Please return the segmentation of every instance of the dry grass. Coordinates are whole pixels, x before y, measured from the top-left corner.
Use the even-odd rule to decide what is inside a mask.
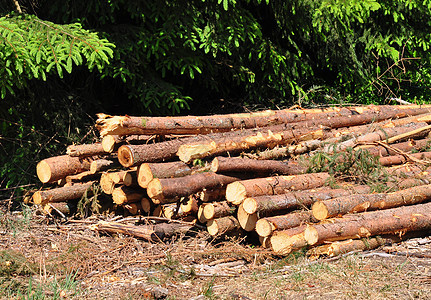
[[[151,299],[164,294],[167,299],[386,299],[426,299],[431,291],[431,239],[414,244],[415,239],[398,245],[397,251],[420,253],[422,257],[399,255],[380,256],[386,253],[380,249],[375,251],[376,255],[367,257],[362,253],[351,254],[338,259],[308,260],[301,251],[284,258],[274,257],[268,251],[237,238],[229,240],[215,240],[202,231],[192,238],[184,236],[156,244],[121,235],[116,236],[100,235],[88,229],[88,225],[98,221],[90,218],[76,223],[54,224],[44,217],[31,215],[28,211],[12,215],[3,215],[0,231],[0,297],[8,298],[57,299],[61,298],[80,299]]]

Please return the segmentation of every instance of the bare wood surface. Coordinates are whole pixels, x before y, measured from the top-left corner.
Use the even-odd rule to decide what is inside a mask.
[[[294,249],[298,249],[307,246],[307,242],[304,236],[304,232],[307,227],[305,224],[300,226],[291,228],[285,230],[275,231],[270,238],[270,242],[272,250],[278,255],[286,255],[290,253]]]
[[[112,196],[113,202],[120,205],[128,203],[138,202],[142,201],[141,200],[145,195],[145,191],[141,189],[135,189],[128,187],[124,186],[120,186],[113,189]]]
[[[227,201],[223,201],[221,202],[208,203],[204,206],[204,210],[203,213],[205,217],[206,221],[207,220],[224,217],[227,216],[232,215],[235,210],[235,209],[228,205]]]
[[[249,214],[243,209],[242,204],[238,206],[237,213],[237,218],[240,225],[243,230],[248,231],[252,231],[255,229],[256,223],[258,219],[258,215],[256,213],[252,214]]]
[[[207,229],[211,236],[218,236],[226,233],[240,228],[238,221],[235,217],[231,216],[227,216],[227,217],[209,220],[207,223]]]
[[[388,138],[387,143],[391,144],[394,143],[404,140],[412,138],[417,138],[418,136],[422,137],[429,133],[431,129],[431,125],[426,125],[416,129],[411,129],[413,130],[403,133],[401,133],[395,136]]]
[[[313,204],[312,209],[312,213],[316,219],[321,220],[350,213],[355,213],[369,210],[384,209],[392,208],[404,205],[411,205],[421,203],[431,199],[431,185],[424,185],[389,193],[366,194],[345,196],[323,201],[319,201]]]
[[[77,184],[70,186],[66,186],[64,187],[38,191],[33,194],[33,200],[34,204],[40,204],[45,205],[46,203],[57,202],[65,202],[69,200],[80,199],[88,189],[92,186],[93,182],[82,184]]]
[[[109,169],[115,169],[116,166],[120,166],[113,160],[107,159],[98,159],[91,162],[89,171],[94,174],[98,172],[105,171]]]
[[[73,175],[85,171],[89,171],[91,162],[95,159],[91,158],[87,158],[71,157],[68,155],[62,155],[48,158],[43,160],[38,163],[36,169],[39,180],[43,183],[55,182],[60,179],[64,178],[69,175]]]
[[[314,223],[319,221],[313,217],[312,211],[300,211],[298,212],[292,212],[288,214],[262,218],[257,221],[256,226],[256,231],[260,236],[265,237],[270,237],[275,230],[284,230],[300,226],[309,223]]]
[[[330,177],[329,173],[312,173],[307,174],[284,176],[277,176],[239,181],[228,184],[226,188],[226,197],[227,201],[233,204],[238,205],[243,202],[246,198],[256,196],[269,195],[282,194],[292,190],[305,190],[323,186]]]

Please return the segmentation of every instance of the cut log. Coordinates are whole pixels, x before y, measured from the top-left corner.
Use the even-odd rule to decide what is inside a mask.
[[[103,171],[105,171],[109,169],[114,169],[119,166],[119,165],[114,162],[113,160],[105,159],[98,159],[91,162],[89,171],[94,174]]]
[[[181,210],[186,214],[192,214],[196,215],[198,211],[199,205],[196,195],[190,195],[187,199],[186,201],[181,202],[180,207]]]
[[[156,203],[165,203],[166,201],[170,201],[179,197],[186,197],[207,188],[211,189],[224,186],[232,182],[239,180],[239,178],[217,174],[212,172],[206,172],[186,176],[178,178],[154,179],[148,184],[147,192],[149,197]]]
[[[226,190],[226,198],[228,202],[237,205],[241,204],[246,198],[251,197],[265,195],[269,195],[282,194],[292,190],[305,190],[323,186],[330,177],[329,173],[311,173],[309,174],[283,176],[279,176],[246,180],[234,182],[227,185]]]
[[[107,154],[103,148],[101,143],[97,143],[93,144],[72,145],[71,145],[67,147],[67,155],[71,156],[72,157],[81,157],[94,156],[103,155]]]
[[[151,211],[153,204],[151,200],[146,197],[143,197],[140,202],[141,204],[142,210],[147,214],[149,214]]]
[[[208,202],[220,201],[225,200],[226,190],[226,186],[224,186],[219,188],[213,189],[204,189],[200,192],[198,194],[200,200],[205,203]]]
[[[238,221],[235,217],[231,216],[227,216],[227,217],[209,220],[207,223],[207,229],[210,235],[214,236],[218,236],[238,229],[240,228]]]
[[[392,208],[404,205],[411,205],[424,202],[431,199],[431,185],[426,185],[406,189],[390,193],[364,194],[362,195],[351,195],[323,201],[319,201],[313,204],[312,209],[313,216],[317,219],[320,220],[345,214],[361,212],[369,210],[384,209]]]
[[[213,132],[220,132],[229,131],[233,129],[239,129],[261,127],[277,124],[296,122],[313,119],[330,117],[349,116],[358,112],[356,108],[329,108],[331,109],[313,110],[270,110],[257,112],[221,115],[203,116],[161,117],[141,117],[119,116],[113,116],[102,114],[98,114],[98,119],[96,125],[102,137],[108,134],[113,135],[150,134],[159,134],[163,135],[170,134],[205,134]]]
[[[292,212],[288,214],[270,217],[267,217],[259,219],[256,224],[256,231],[259,235],[263,237],[270,237],[275,230],[285,230],[304,225],[308,223],[314,223],[318,221],[315,219],[310,211],[300,211],[298,212]]]
[[[54,202],[52,203],[48,203],[44,206],[43,210],[45,214],[51,214],[55,212],[59,212],[64,215],[68,215],[71,213],[72,209],[71,205],[69,203],[65,202]]]
[[[123,182],[125,186],[132,187],[137,187],[138,185],[137,175],[137,171],[129,170],[123,176]]]
[[[37,176],[42,183],[48,183],[56,181],[69,175],[73,175],[90,169],[90,164],[95,158],[87,158],[71,157],[68,155],[62,155],[49,158],[43,160],[38,163],[36,168],[37,172]]]
[[[99,173],[97,173],[95,174],[90,171],[86,171],[73,175],[69,175],[64,178],[66,184],[71,184],[97,180],[100,178],[101,174]]]
[[[110,176],[109,173],[105,172],[106,173],[102,173],[100,180],[100,185],[103,192],[110,195],[113,191],[115,187],[115,183],[114,182]]]
[[[304,236],[309,245],[319,244],[327,241],[344,240],[352,238],[359,238],[392,233],[403,233],[412,231],[425,230],[431,229],[431,203],[419,204],[409,206],[405,206],[377,211],[346,215],[342,218],[338,219],[327,219],[332,222],[310,226],[305,229]],[[334,223],[332,220],[336,220]]]
[[[137,215],[144,211],[143,210],[140,202],[135,202],[137,203],[129,203],[124,205],[124,206],[128,211],[131,215]]]
[[[391,147],[395,148],[396,150],[400,150],[404,152],[408,152],[414,150],[420,150],[425,147],[429,144],[429,140],[427,139],[422,139],[418,140],[413,140],[406,142],[391,144]],[[366,149],[370,154],[383,157],[388,156],[399,155],[399,153],[395,151],[388,147],[389,148],[382,146],[366,145],[362,145],[355,148],[356,149]]]
[[[97,224],[90,226],[90,229],[100,231],[98,232],[115,233],[119,233],[142,238],[148,241],[159,241],[163,238],[163,234],[159,233],[155,231],[153,226],[145,225],[135,226],[137,225],[131,225],[113,222],[99,221]]]
[[[114,188],[112,194],[113,203],[121,205],[129,203],[140,202],[141,200],[145,195],[145,191],[141,190],[139,190],[124,186]]]
[[[270,238],[270,242],[272,250],[278,255],[287,255],[295,249],[299,249],[307,246],[307,242],[304,236],[304,232],[307,227],[305,224],[301,226],[295,227],[287,230],[275,231]]]
[[[283,194],[275,195],[266,195],[246,198],[243,202],[243,207],[246,212],[250,214],[257,213],[264,214],[285,210],[291,210],[305,207],[309,207],[315,202],[321,200],[325,200],[337,197],[354,194],[359,193],[357,194],[369,193],[371,190],[370,186],[363,185],[359,186],[346,186],[346,188],[335,189],[325,188],[327,187],[303,191],[290,191]]]
[[[327,256],[332,257],[351,252],[356,251],[362,251],[375,249],[381,246],[386,244],[389,240],[379,237],[373,238],[367,238],[355,240],[350,239],[345,241],[338,241],[328,244],[315,247],[307,251],[307,256],[311,257],[316,258],[320,256]]]
[[[209,220],[224,217],[229,216],[233,214],[235,210],[233,207],[230,207],[226,200],[222,202],[207,203],[204,207],[203,212],[206,220]]]
[[[411,157],[418,160],[430,160],[431,158],[431,152],[422,152],[418,153],[413,153],[405,155],[397,155],[384,157],[380,157],[379,160],[380,164],[384,166],[390,166],[404,164],[410,161],[412,161]]]
[[[167,204],[161,205],[162,213],[165,218],[169,219],[173,219],[177,216],[184,214],[182,213],[184,212],[180,211],[179,206],[178,207],[177,203],[170,203],[172,204]]]
[[[148,187],[149,182],[155,178],[168,178],[181,177],[192,174],[193,170],[186,164],[182,162],[176,161],[175,162],[155,163],[142,163],[138,168],[138,182],[141,187],[146,188]]]
[[[38,191],[33,194],[33,204],[40,204],[44,205],[48,203],[57,202],[65,202],[69,200],[80,199],[84,194],[88,190],[89,190],[94,182],[91,182],[83,184],[77,184],[69,186],[47,190]]]
[[[198,209],[197,217],[199,222],[203,224],[205,224],[208,220],[205,218],[204,213],[204,208],[206,205],[206,203],[205,203],[201,205],[200,205]]]
[[[301,174],[306,172],[306,168],[300,165],[299,163],[291,161],[290,162],[286,162],[271,160],[258,160],[246,158],[234,157],[215,157],[212,162],[210,170],[215,173],[238,172],[260,173],[267,174],[275,174],[286,175]]]
[[[253,231],[255,228],[258,217],[256,213],[252,214],[249,214],[243,209],[242,204],[238,206],[237,213],[237,218],[240,225],[243,230],[250,232],[248,231]]]
[[[104,136],[101,143],[103,148],[105,152],[111,153],[118,150],[118,147],[125,143],[128,144],[141,144],[148,143],[152,138],[152,136],[146,135],[138,135],[120,136],[122,137],[115,135],[107,135],[105,136]]]
[[[408,139],[416,139],[419,137],[423,137],[429,133],[431,129],[431,125],[426,125],[426,122],[425,125],[419,128],[413,129],[410,131],[401,133],[395,136],[388,138],[387,143],[390,144],[402,141]],[[423,123],[417,123],[420,124],[425,124]]]

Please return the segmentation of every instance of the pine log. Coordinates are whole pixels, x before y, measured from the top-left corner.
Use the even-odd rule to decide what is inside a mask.
[[[226,200],[222,202],[207,203],[204,207],[203,212],[206,220],[209,220],[224,217],[229,216],[233,214],[235,210],[234,208],[230,207]]]
[[[146,197],[142,197],[140,202],[143,212],[146,212],[144,213],[149,214],[151,211],[153,204],[151,200]]]
[[[316,258],[320,256],[327,256],[332,257],[347,253],[354,251],[363,251],[375,249],[381,246],[386,244],[389,240],[379,237],[375,237],[376,238],[352,239],[342,241],[338,241],[323,245],[312,248],[307,251],[307,256],[311,257]]]
[[[64,180],[66,183],[67,184],[71,184],[83,182],[90,181],[98,180],[100,178],[101,174],[99,173],[93,173],[90,171],[86,171],[73,175],[69,175],[64,178]]]
[[[115,233],[119,233],[133,236],[142,238],[148,241],[161,241],[164,235],[155,231],[153,226],[145,225],[135,226],[137,225],[131,225],[113,222],[99,221],[97,224],[90,226],[90,229],[100,231],[98,232]]]
[[[149,197],[156,203],[166,203],[166,201],[171,201],[179,197],[185,197],[198,192],[205,188],[210,189],[221,187],[235,181],[240,180],[239,178],[217,174],[212,172],[206,172],[186,176],[178,178],[168,178],[162,179],[154,178],[148,185],[147,192]]]
[[[105,159],[98,159],[91,162],[89,171],[94,174],[99,172],[108,170],[109,169],[113,169],[117,167],[117,165],[113,160]]]
[[[214,236],[218,236],[235,230],[240,228],[238,221],[235,217],[231,216],[227,216],[227,217],[209,220],[207,223],[207,229],[210,235]]]
[[[425,230],[431,229],[431,202],[427,203],[376,211],[347,215],[339,219],[329,219],[331,222],[309,226],[304,230],[304,237],[309,245],[316,245],[327,241],[344,240],[352,238],[359,238],[377,235],[395,233],[403,233],[412,231]]]
[[[287,255],[293,251],[291,250],[302,248],[307,246],[307,242],[304,236],[304,232],[308,225],[300,225],[302,226],[295,227],[285,230],[275,231],[270,238],[270,242],[272,250],[278,255]]]
[[[242,203],[245,198],[264,195],[269,195],[282,194],[292,190],[305,190],[323,186],[330,177],[329,173],[310,173],[306,174],[285,176],[279,176],[246,180],[234,182],[227,185],[226,190],[226,197],[227,201],[233,204],[238,205]]]
[[[43,211],[46,214],[51,214],[54,212],[59,212],[64,215],[68,215],[71,213],[72,209],[71,205],[69,203],[65,202],[54,202],[52,203],[48,203],[44,206]]]
[[[114,182],[110,176],[109,173],[105,172],[106,173],[102,173],[100,180],[100,186],[102,190],[105,194],[112,194],[113,191],[115,187],[115,183]]]
[[[330,118],[306,121],[290,124],[272,126],[259,131],[247,129],[236,133],[237,134],[224,137],[219,136],[210,138],[206,141],[189,144],[185,144],[179,147],[177,154],[181,161],[188,162],[193,160],[227,153],[231,153],[261,148],[272,148],[278,145],[288,144],[293,141],[300,141],[321,138],[326,138],[334,134],[330,131],[321,129],[323,126],[329,129],[358,125],[393,118],[402,117],[429,112],[430,108],[421,108],[409,109],[403,108],[400,110],[388,107],[379,107],[379,110],[365,112],[362,114],[345,117]]]
[[[129,187],[124,186],[115,187],[112,193],[112,198],[114,203],[117,204],[121,205],[129,203],[140,202],[141,200],[145,195],[145,191],[143,190],[134,189]]]
[[[80,199],[90,188],[94,182],[90,182],[83,184],[75,184],[75,185],[52,189],[48,190],[44,190],[38,191],[33,194],[33,204],[40,204],[45,205],[46,203],[59,202],[65,202],[69,200]]]
[[[153,163],[142,163],[138,168],[138,182],[141,187],[146,188],[148,187],[149,182],[155,178],[168,178],[181,177],[192,174],[193,170],[186,164],[182,162],[176,161],[175,162]]]
[[[290,162],[286,162],[271,160],[258,160],[246,158],[234,157],[215,157],[212,162],[210,170],[215,173],[238,172],[260,173],[267,174],[275,174],[286,175],[301,174],[306,172],[306,168],[300,165],[299,163],[291,161]]]
[[[95,143],[93,144],[72,145],[71,145],[67,147],[67,155],[68,155],[72,157],[81,157],[94,156],[103,155],[107,154],[103,148],[101,143]]]
[[[283,210],[291,210],[305,207],[309,207],[315,202],[321,200],[325,200],[346,195],[368,193],[371,191],[371,187],[364,185],[359,186],[346,186],[346,188],[332,189],[324,187],[324,188],[313,189],[304,191],[290,191],[283,194],[275,195],[265,195],[246,198],[242,204],[245,211],[250,214],[256,213],[266,214]]]
[[[210,202],[221,201],[225,199],[226,191],[226,186],[224,186],[219,188],[213,189],[204,189],[200,192],[198,194],[199,199],[203,202]]]
[[[391,144],[391,148],[383,147],[385,146],[363,145],[354,148],[357,149],[366,149],[371,155],[382,156],[380,157],[398,155],[400,154],[391,149],[392,148],[405,152],[408,152],[414,150],[420,150],[425,147],[429,144],[429,139],[422,139],[418,140],[413,140],[399,143]]]
[[[148,143],[148,142],[152,137],[153,136],[145,135],[138,135],[120,136],[122,137],[115,135],[107,135],[105,136],[104,136],[101,143],[103,148],[105,152],[110,153],[111,153],[118,150],[118,147],[125,143],[130,144],[141,144]]]
[[[184,214],[182,213],[184,212],[180,211],[180,207],[176,204],[178,203],[169,203],[171,204],[167,204],[161,205],[161,208],[163,216],[168,219],[173,219],[177,216]]]
[[[125,186],[132,187],[137,187],[138,185],[137,175],[137,171],[133,170],[128,170],[123,176],[123,182]]]
[[[204,208],[206,205],[206,203],[204,203],[200,205],[198,209],[197,217],[199,222],[203,224],[205,224],[208,220],[205,218],[204,213]]]
[[[237,218],[240,225],[243,230],[250,232],[248,231],[253,231],[255,228],[257,220],[258,222],[258,217],[257,213],[251,214],[249,214],[243,209],[242,204],[238,206],[237,213]]]
[[[406,205],[418,204],[431,199],[431,185],[426,185],[406,189],[390,193],[382,193],[345,196],[323,201],[319,201],[313,204],[312,209],[313,216],[317,219],[321,220],[350,213],[355,213],[369,210],[386,209]]]
[[[43,160],[38,163],[36,168],[37,172],[37,176],[42,183],[48,183],[56,181],[69,175],[73,175],[90,169],[90,164],[95,158],[88,158],[71,157],[68,155],[62,155],[49,158]]]
[[[407,132],[401,133],[395,136],[388,138],[387,143],[390,144],[402,141],[408,139],[416,139],[419,137],[423,137],[429,133],[431,129],[431,125],[426,125],[426,122],[425,125],[421,127],[416,129],[412,129],[412,130]],[[423,123],[417,123],[420,124],[425,124]]]
[[[124,205],[124,209],[125,207],[129,212],[132,215],[137,215],[144,211],[143,210],[141,204],[141,202],[138,202],[134,203],[129,203]]]
[[[98,114],[98,119],[96,125],[102,137],[108,134],[113,135],[150,134],[159,134],[163,135],[170,134],[205,134],[213,132],[220,132],[229,131],[233,129],[239,129],[261,127],[277,124],[296,122],[320,118],[349,116],[359,111],[355,108],[329,108],[331,109],[307,110],[270,110],[257,112],[219,115],[205,116],[160,117],[141,117],[119,116],[113,116],[102,114]]]
[[[180,207],[180,208],[184,213],[185,214],[191,214],[196,215],[198,211],[199,205],[196,195],[190,195],[187,199],[186,201],[181,202]]]
[[[256,232],[262,237],[270,237],[275,230],[284,230],[304,225],[304,224],[317,222],[317,219],[315,219],[310,211],[300,211],[298,212],[292,212],[288,214],[276,216],[262,218],[257,221],[256,226]]]
[[[104,114],[98,114],[98,119],[95,126],[99,130],[102,137],[108,134],[115,135],[148,134],[198,134],[237,129],[261,127],[268,126],[273,124],[288,123],[308,120],[330,118],[353,117],[356,115],[368,115],[373,114],[377,115],[376,117],[386,114],[385,119],[401,116],[419,114],[428,112],[427,106],[410,105],[406,106],[371,106],[343,108],[332,108],[313,110],[291,110],[265,111],[248,113],[221,115],[203,116],[165,117],[141,117],[119,116],[112,116]]]
[[[384,157],[380,157],[379,160],[380,164],[384,166],[390,166],[404,164],[410,161],[411,161],[411,157],[418,160],[430,160],[431,158],[431,152],[421,152],[417,153],[410,153],[407,155],[397,155]]]

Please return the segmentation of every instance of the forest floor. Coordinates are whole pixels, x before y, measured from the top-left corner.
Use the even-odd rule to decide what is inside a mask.
[[[0,212],[0,299],[250,299],[428,299],[431,292],[431,233],[366,252],[351,253],[340,257],[309,260],[301,250],[286,257],[274,256],[270,251],[252,243],[252,239],[233,239],[216,240],[203,231],[198,232],[193,236],[183,236],[161,243],[151,243],[124,235],[103,235],[89,229],[89,225],[97,223],[99,217],[67,221],[55,220],[36,214],[30,207],[23,210],[11,213]]]

